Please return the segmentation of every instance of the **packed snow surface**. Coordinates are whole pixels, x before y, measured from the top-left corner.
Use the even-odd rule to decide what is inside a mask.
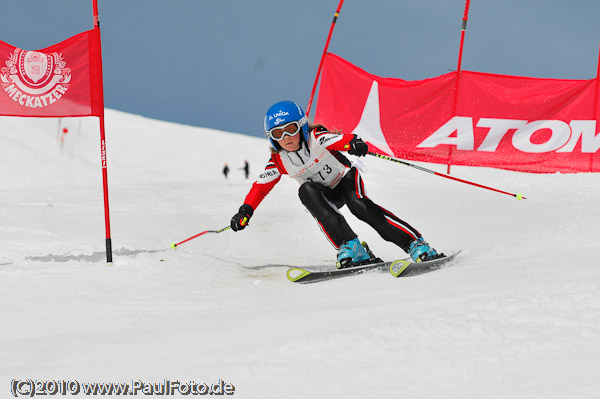
[[[0,397],[9,397],[13,379],[70,380],[93,382],[162,382],[166,379],[212,384],[221,380],[234,385],[236,398],[600,398],[600,174],[526,174],[482,168],[452,167],[451,175],[528,197],[524,200],[463,184],[374,157],[362,158],[367,170],[363,173],[368,197],[416,227],[439,252],[462,251],[457,262],[438,271],[413,277],[395,279],[388,273],[374,273],[307,285],[290,283],[285,276],[289,266],[333,265],[336,253],[297,198],[297,183],[285,176],[256,211],[247,230],[204,235],[171,250],[170,246],[200,232],[226,227],[269,157],[266,139],[157,121],[108,109],[106,119],[110,217],[114,264],[108,268],[105,256],[105,226],[98,118],[47,119],[0,118]],[[377,255],[388,260],[407,256],[398,247],[384,241],[369,227],[342,209],[361,240],[366,240]],[[241,169],[248,159],[252,178],[246,180]],[[221,172],[226,162],[231,170],[227,180]],[[444,165],[423,165],[443,173]]]

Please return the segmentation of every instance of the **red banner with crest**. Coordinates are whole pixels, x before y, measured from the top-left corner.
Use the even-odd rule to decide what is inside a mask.
[[[42,117],[103,116],[102,97],[101,66],[100,33],[98,29],[93,29],[74,36],[62,42],[41,50],[29,51],[20,49],[0,41],[0,57],[2,61],[0,71],[0,115],[11,116]]]
[[[467,71],[453,72],[432,79],[409,81],[372,75],[333,54],[327,54],[324,62],[314,121],[329,128],[360,135],[377,152],[409,160],[456,165],[482,166],[534,173],[565,172],[600,172],[600,137],[598,133],[599,79],[579,80],[545,79],[492,74]]]

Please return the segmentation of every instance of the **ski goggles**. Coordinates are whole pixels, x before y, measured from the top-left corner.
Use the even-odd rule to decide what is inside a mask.
[[[293,121],[282,125],[277,126],[267,131],[267,135],[272,139],[278,141],[282,140],[286,136],[295,136],[300,130],[300,123],[297,121]]]

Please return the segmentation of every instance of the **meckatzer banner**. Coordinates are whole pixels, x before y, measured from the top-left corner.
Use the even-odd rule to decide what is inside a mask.
[[[103,115],[102,101],[101,58],[99,29],[93,29],[74,36],[62,42],[41,50],[31,51],[20,49],[0,41],[0,81],[0,115],[46,117],[81,116],[98,116]]]
[[[482,73],[466,71],[449,73],[435,78],[417,81],[408,81],[371,75],[334,54],[327,54],[324,62],[315,117],[315,121],[329,128],[359,135],[379,152],[409,160],[456,165],[481,166],[536,173],[561,172],[600,172],[600,137],[597,133],[599,79],[580,80],[544,79]]]

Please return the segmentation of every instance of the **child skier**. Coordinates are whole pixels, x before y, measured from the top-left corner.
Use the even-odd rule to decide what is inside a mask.
[[[343,268],[371,262],[373,257],[363,246],[338,209],[347,204],[351,213],[374,228],[382,238],[397,245],[410,255],[414,261],[419,262],[434,259],[441,256],[425,241],[417,230],[388,211],[372,202],[366,195],[363,182],[359,172],[340,151],[344,151],[357,156],[366,156],[369,146],[357,135],[333,133],[318,125],[309,127],[307,117],[301,107],[290,101],[280,101],[269,108],[264,118],[264,131],[271,144],[271,157],[264,170],[252,187],[239,211],[231,220],[231,227],[235,232],[245,228],[258,205],[278,182],[284,173],[300,182],[299,195],[301,201],[316,220],[326,237],[337,250],[337,268]]]

